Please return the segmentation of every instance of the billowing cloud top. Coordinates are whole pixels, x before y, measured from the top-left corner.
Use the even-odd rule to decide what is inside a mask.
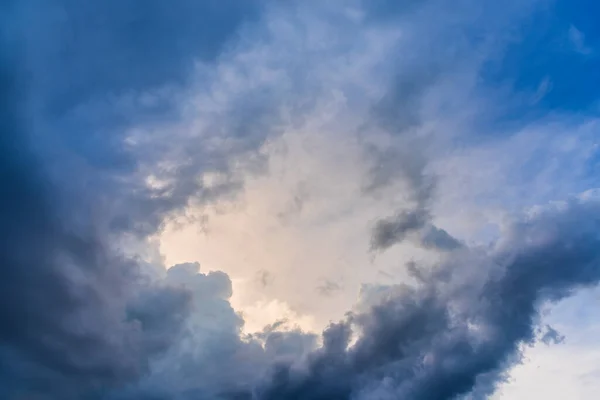
[[[495,395],[512,367],[522,361],[524,345],[562,343],[566,337],[542,321],[542,309],[600,282],[600,203],[598,199],[598,129],[597,90],[600,84],[598,5],[588,0],[428,1],[348,0],[317,1],[149,0],[64,1],[6,0],[0,6],[0,221],[4,229],[0,239],[0,398],[15,400],[251,399],[256,400],[485,399]],[[255,290],[315,303],[319,308],[359,282],[362,286],[357,303],[319,334],[281,320],[249,334],[242,314],[232,307],[236,275],[208,269],[194,261],[166,267],[155,240],[170,223],[206,224],[206,216],[231,214],[248,205],[250,211],[234,223],[250,228],[241,245],[265,244],[274,227],[291,227],[298,238],[324,232],[297,253],[305,265],[286,268],[288,285],[275,292],[282,277],[263,265],[239,266],[259,273]],[[357,266],[365,260],[400,269],[402,278],[374,281]],[[351,259],[346,270],[307,265],[321,255],[334,253],[329,260]],[[298,287],[319,275],[308,296]],[[276,253],[266,245],[261,253]]]

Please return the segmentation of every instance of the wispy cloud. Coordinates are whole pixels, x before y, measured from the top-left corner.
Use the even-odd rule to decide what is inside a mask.
[[[585,35],[584,33],[575,27],[572,24],[569,28],[568,33],[569,41],[573,47],[574,51],[583,55],[588,55],[592,54],[593,50],[586,44]]]

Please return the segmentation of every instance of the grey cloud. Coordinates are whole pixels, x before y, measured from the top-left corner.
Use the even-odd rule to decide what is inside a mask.
[[[402,212],[395,216],[377,221],[373,228],[371,240],[371,250],[384,250],[396,244],[409,239],[426,249],[433,249],[443,251],[451,251],[459,248],[463,245],[459,241],[444,230],[436,227],[429,222],[430,218],[426,211],[417,209],[409,211]]]
[[[257,280],[260,285],[264,288],[265,288],[274,282],[274,278],[273,274],[268,271],[264,270],[262,270],[258,272],[257,276]]]
[[[6,192],[0,201],[0,216],[4,232],[0,241],[0,303],[0,395],[5,398],[22,393],[44,393],[47,398],[77,398],[84,390],[102,385],[112,385],[135,376],[138,372],[135,346],[129,346],[136,332],[123,323],[125,297],[123,278],[128,275],[135,276],[135,265],[111,252],[96,232],[73,218],[82,209],[77,202],[67,205],[48,181],[42,164],[31,147],[29,131],[31,121],[26,111],[30,99],[26,90],[26,77],[19,65],[22,55],[6,18],[12,17],[11,12],[1,15],[0,48],[0,153],[0,179]],[[9,1],[3,7],[16,6]]]
[[[195,197],[217,198],[240,186],[228,161],[241,154],[251,154],[275,131],[280,117],[273,106],[282,102],[303,113],[296,98],[284,102],[293,90],[265,85],[246,89],[206,121],[213,142],[183,140],[171,123],[181,117],[174,100],[159,91],[178,91],[188,83],[190,66],[196,59],[209,63],[228,54],[220,52],[257,10],[257,3],[174,1],[167,6],[161,2],[18,2],[8,0],[0,5],[0,179],[5,190],[0,199],[0,220],[4,229],[0,244],[0,397],[27,396],[46,400],[223,399],[343,399],[379,398],[446,399],[474,390],[489,394],[507,366],[518,361],[518,343],[533,341],[539,303],[559,299],[598,280],[598,206],[573,203],[567,211],[546,214],[519,225],[493,253],[481,255],[478,249],[453,252],[433,275],[419,270],[420,287],[378,288],[383,301],[364,312],[328,328],[322,335],[323,346],[313,351],[317,338],[299,331],[281,332],[275,328],[258,338],[242,336],[243,319],[231,307],[232,284],[226,273],[201,273],[197,263],[182,264],[147,278],[143,260],[125,257],[118,249],[124,236],[133,235],[141,240],[158,231],[169,213],[184,207]],[[451,250],[459,245],[448,233],[430,225],[428,208],[432,185],[425,172],[426,160],[411,156],[414,147],[391,152],[375,151],[383,170],[373,172],[374,192],[399,175],[407,180],[414,209],[380,222],[374,236],[375,248],[385,248],[408,237],[420,240],[424,246]],[[397,90],[408,97],[389,95],[386,99],[408,108],[405,114],[388,120],[406,130],[417,125],[418,112],[409,106],[421,100],[424,90],[398,77]],[[200,172],[214,172],[225,176],[214,188],[197,181]],[[149,131],[131,145],[127,132],[140,124]],[[162,188],[149,188],[144,179],[151,173],[168,183]],[[294,90],[304,86],[303,76],[289,85]],[[357,343],[350,346],[353,329],[359,334]],[[158,165],[166,159],[175,166]],[[260,159],[248,167],[260,168]]]
[[[422,107],[422,103],[428,92],[435,83],[438,75],[441,73],[441,69],[435,65],[420,65],[416,66],[408,66],[407,70],[395,77],[395,81],[392,88],[379,103],[376,104],[373,110],[373,116],[376,120],[378,124],[388,131],[397,135],[406,134],[412,129],[419,127],[423,122]],[[429,61],[431,58],[424,58]]]
[[[386,249],[396,243],[403,241],[408,235],[421,229],[427,223],[428,216],[421,212],[417,211],[410,211],[401,213],[397,216],[392,218],[377,221],[373,231],[371,246],[374,249]]]
[[[317,346],[317,336],[312,334],[307,334],[297,330],[289,332],[274,331],[267,335],[265,342],[265,352],[273,359],[277,362],[287,359],[290,360],[295,361],[314,350]]]
[[[541,336],[541,341],[547,345],[556,344],[561,344],[565,342],[566,338],[565,336],[561,334],[555,329],[548,325],[546,325],[544,331],[542,338]]]
[[[334,295],[336,291],[337,292],[342,289],[341,285],[333,281],[329,280],[326,280],[316,288],[317,292],[322,296],[326,296],[326,297]]]
[[[139,338],[144,350],[141,356],[145,366],[143,373],[136,379],[129,380],[124,387],[111,389],[102,394],[101,398],[116,399],[133,399],[144,397],[195,399],[200,398],[230,398],[228,392],[237,393],[248,389],[266,368],[267,354],[259,342],[254,339],[243,340],[241,333],[243,319],[234,311],[229,302],[232,293],[230,277],[221,272],[201,273],[199,263],[185,263],[170,267],[162,277],[158,277],[140,290],[140,294],[129,305],[128,320],[138,328]]]
[[[380,0],[362,3],[369,23],[402,23],[404,36],[411,45],[411,49],[404,49],[402,40],[398,44],[394,57],[396,69],[389,73],[391,83],[379,102],[373,106],[369,120],[364,129],[365,136],[380,129],[389,136],[389,142],[381,148],[368,144],[365,151],[373,166],[367,175],[367,181],[364,185],[366,194],[375,195],[390,190],[401,191],[407,199],[407,205],[399,209],[395,216],[384,217],[376,223],[373,232],[372,248],[383,250],[406,239],[410,233],[420,231],[423,237],[417,241],[421,246],[445,251],[458,247],[460,243],[447,232],[431,225],[431,206],[435,196],[436,182],[428,167],[438,153],[444,153],[447,149],[435,147],[442,143],[442,147],[458,136],[466,143],[473,139],[469,133],[452,131],[452,122],[455,115],[462,115],[466,99],[463,94],[480,90],[478,81],[485,73],[489,61],[497,57],[489,52],[499,50],[484,38],[493,38],[497,46],[510,38],[505,34],[521,21],[523,11],[537,2],[505,2],[501,9],[494,4],[466,0],[451,4],[434,0],[417,2]],[[483,39],[468,38],[456,27],[468,25],[472,36]],[[467,116],[476,126],[479,122],[479,116]],[[402,189],[397,188],[398,181],[405,183]],[[477,79],[465,79],[465,70],[470,70],[466,75]],[[418,55],[413,54],[414,48],[419,48]]]
[[[369,312],[353,316],[349,321],[333,326],[324,333],[324,347],[312,355],[304,369],[298,370],[282,367],[275,371],[271,382],[264,387],[259,398],[268,399],[296,398],[311,399],[389,398],[432,399],[452,399],[472,392],[485,398],[504,377],[504,371],[519,359],[519,344],[536,341],[536,326],[539,320],[539,307],[545,303],[560,300],[579,288],[597,284],[600,277],[600,209],[598,203],[573,203],[564,211],[550,211],[516,225],[504,240],[488,255],[474,248],[468,256],[463,251],[437,267],[438,271],[416,287],[397,287]],[[349,331],[353,327],[360,333],[357,342],[349,347]]]
[[[243,22],[257,17],[260,6],[259,2],[251,0],[241,3],[227,0],[217,3],[186,0],[176,0],[168,4],[154,0],[143,2],[132,0],[95,2],[86,0],[77,2],[43,1],[25,1],[18,7],[19,17],[38,23],[26,32],[29,49],[27,53],[30,64],[35,68],[46,68],[32,71],[35,83],[53,97],[46,99],[53,102],[44,105],[55,112],[68,110],[99,96],[104,97],[108,94],[134,92],[162,86],[166,83],[182,84],[188,81],[194,62],[201,60],[211,61],[215,59]],[[85,141],[78,141],[82,146],[92,144],[87,137]]]
[[[407,204],[406,209],[399,211],[393,216],[382,218],[376,222],[372,231],[371,250],[384,250],[413,236],[423,236],[423,240],[428,247],[436,242],[432,236],[437,228],[431,226],[430,204],[433,199],[435,184],[435,178],[425,170],[428,164],[426,146],[419,141],[411,139],[401,139],[400,144],[381,150],[374,146],[367,147],[367,154],[372,161],[373,166],[368,175],[368,182],[365,188],[365,194],[375,194],[379,191],[385,190],[393,184],[399,182],[403,183]]]
[[[165,287],[161,288],[148,288],[144,290],[128,304],[127,319],[137,326],[142,333],[141,340],[144,353],[149,355],[162,353],[168,349],[181,332],[182,327],[189,315],[191,307],[190,303],[191,297],[189,293],[172,287]]]
[[[175,396],[210,397],[227,387],[238,394],[231,381],[246,389],[266,365],[264,349],[255,341],[244,342],[240,336],[243,320],[230,306],[231,282],[224,273],[198,274],[198,264],[177,265],[161,276],[148,277],[143,260],[126,258],[119,250],[122,243],[141,242],[159,230],[169,214],[187,206],[192,198],[197,201],[226,195],[242,184],[232,176],[230,161],[240,154],[252,154],[275,129],[276,107],[288,91],[278,88],[278,82],[255,86],[241,70],[240,79],[251,84],[239,93],[236,87],[220,109],[203,119],[210,139],[182,137],[177,122],[183,119],[180,101],[191,81],[191,66],[200,59],[208,71],[198,90],[207,92],[220,70],[211,69],[216,58],[226,63],[231,54],[221,51],[244,23],[252,19],[263,5],[256,3],[175,1],[167,6],[161,2],[32,2],[5,2],[1,5],[0,81],[1,181],[9,193],[0,200],[0,211],[6,230],[0,246],[2,305],[0,312],[0,396],[6,398],[15,395],[41,396],[48,399],[170,397]],[[203,171],[218,174],[216,187],[198,181]],[[150,174],[167,183],[162,187],[150,187],[145,180]],[[260,160],[244,164],[246,171],[261,165]],[[132,127],[144,131],[144,135],[130,136]],[[269,349],[278,349],[278,341],[270,340]]]
[[[102,398],[125,400],[152,397],[184,400],[253,398],[253,389],[268,372],[270,365],[296,363],[317,347],[317,335],[307,334],[297,329],[289,331],[281,331],[287,321],[282,320],[266,327],[262,332],[247,336],[241,334],[242,320],[229,304],[231,293],[231,282],[225,273],[212,273],[204,274],[200,272],[198,263],[186,263],[172,266],[163,278],[155,281],[136,302],[130,317],[140,322],[142,339],[152,340],[159,336],[168,346],[159,352],[149,352],[145,354],[148,364],[144,374],[137,380],[132,380],[125,388],[113,389]]]
[[[60,188],[61,195],[78,197],[102,216],[95,223],[107,230],[147,235],[160,228],[165,216],[186,206],[192,197],[205,200],[233,192],[242,184],[233,178],[228,160],[261,144],[264,136],[249,133],[264,129],[264,116],[268,110],[258,94],[250,105],[235,104],[236,112],[211,129],[227,129],[227,146],[195,142],[176,133],[182,117],[182,104],[196,76],[195,65],[200,62],[210,71],[228,46],[240,38],[236,35],[245,24],[255,22],[263,5],[260,1],[227,1],[218,3],[177,0],[167,5],[160,1],[135,1],[77,2],[25,0],[10,7],[10,36],[19,50],[18,68],[27,73],[27,82],[21,89],[29,100],[22,107],[30,122],[27,134],[38,159],[44,164],[47,179]],[[221,182],[210,187],[199,180],[201,172],[213,172],[222,176]],[[161,188],[149,188],[146,179],[150,174],[167,183]],[[145,140],[130,142],[133,128],[145,131]],[[211,76],[197,90],[209,91]]]
[[[426,173],[427,159],[425,155],[426,151],[426,147],[417,140],[411,139],[402,140],[401,145],[388,146],[384,149],[371,145],[366,147],[366,154],[372,165],[368,175],[368,181],[364,186],[365,193],[370,193],[375,192],[399,180],[404,180],[407,187],[407,196],[410,200],[420,206],[425,205],[432,194],[435,182],[433,176]]]
[[[461,247],[462,246],[461,242],[449,234],[444,230],[431,225],[425,229],[421,238],[422,245],[426,248],[430,248],[442,250],[453,250]]]
[[[120,254],[110,229],[119,234],[155,232],[166,212],[182,206],[191,190],[180,190],[177,199],[160,199],[140,180],[140,161],[124,144],[125,134],[133,119],[149,117],[145,113],[127,114],[114,99],[123,94],[148,90],[185,78],[187,66],[196,58],[213,59],[218,48],[236,29],[245,17],[243,7],[235,7],[230,15],[222,6],[182,1],[165,7],[153,1],[141,7],[133,2],[69,2],[3,1],[0,16],[0,179],[7,192],[0,201],[0,211],[4,232],[0,244],[1,309],[0,314],[0,397],[24,396],[63,400],[104,397],[107,393],[137,381],[154,368],[155,357],[165,357],[173,351],[173,341],[180,338],[192,317],[189,290],[201,290],[206,309],[217,316],[212,319],[231,329],[231,336],[238,338],[242,321],[227,303],[232,284],[221,273],[210,274],[194,288],[151,287],[143,276],[143,263]],[[203,54],[202,34],[198,29],[207,31],[212,49]],[[167,117],[166,111],[151,107],[145,111]],[[183,46],[180,58],[176,53],[178,44]],[[207,302],[207,295],[220,297]],[[220,22],[210,19],[221,14]],[[119,218],[130,222],[118,225]]]

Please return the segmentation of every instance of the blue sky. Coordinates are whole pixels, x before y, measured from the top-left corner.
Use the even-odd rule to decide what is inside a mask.
[[[6,1],[0,7],[0,176],[5,187],[0,204],[0,220],[4,227],[0,249],[0,398],[127,400],[144,398],[189,400],[272,399],[589,399],[598,391],[599,320],[593,311],[600,277],[599,150],[600,28],[596,22],[600,6],[591,0],[425,1],[357,0],[308,1],[228,0]]]

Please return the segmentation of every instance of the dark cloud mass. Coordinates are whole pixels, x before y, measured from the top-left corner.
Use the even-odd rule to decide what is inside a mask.
[[[23,90],[26,84],[24,71],[18,68],[21,55],[7,31],[3,29],[0,81],[1,174],[4,191],[0,206],[1,220],[4,227],[0,252],[1,274],[1,365],[2,397],[6,398],[18,391],[38,390],[67,396],[76,394],[80,386],[101,384],[127,378],[135,372],[135,365],[122,350],[127,344],[128,332],[119,325],[120,314],[111,309],[118,304],[120,275],[126,263],[104,252],[102,242],[89,231],[82,231],[69,223],[70,216],[59,214],[59,199],[45,178],[42,166],[30,151],[28,131],[30,123],[25,109],[29,100]],[[106,339],[115,334],[114,340]],[[10,25],[4,21],[3,28]]]
[[[408,238],[426,249],[443,251],[437,266],[411,267],[418,285],[377,287],[377,301],[366,301],[366,309],[326,328],[320,338],[297,330],[281,331],[277,323],[254,335],[242,334],[244,319],[231,307],[232,282],[225,272],[203,273],[198,263],[178,264],[169,269],[126,247],[127,243],[146,249],[148,236],[157,232],[170,214],[184,209],[191,199],[212,200],[238,187],[239,182],[226,179],[223,187],[208,190],[197,181],[200,171],[230,175],[229,157],[254,152],[270,134],[271,106],[279,101],[278,92],[250,91],[251,102],[232,99],[240,113],[209,123],[233,132],[217,152],[203,143],[182,143],[183,153],[170,153],[175,132],[152,137],[164,142],[129,146],[125,132],[137,122],[154,118],[157,124],[178,116],[172,103],[126,106],[116,100],[167,87],[185,91],[194,62],[212,63],[224,55],[245,24],[258,21],[264,2],[244,1],[8,1],[0,5],[0,216],[0,398],[54,400],[356,400],[377,399],[450,400],[466,394],[485,399],[503,379],[508,368],[520,360],[520,346],[537,340],[540,307],[600,281],[600,205],[593,200],[577,201],[533,215],[516,224],[491,248],[470,248],[431,223],[429,204],[434,188],[425,172],[424,160],[412,155],[403,161],[377,153],[376,158],[386,171],[374,171],[366,192],[377,190],[391,181],[390,169],[407,179],[415,208],[376,223],[371,248],[381,251]],[[405,114],[385,121],[408,129],[417,123],[415,109],[408,107]],[[387,1],[377,1],[366,14],[370,23],[385,11]],[[168,181],[166,188],[149,187],[146,180],[152,171]],[[549,326],[541,340],[560,343],[563,337]],[[419,8],[417,2],[393,7],[393,14],[403,14]],[[398,81],[399,90],[408,90],[411,98],[421,97],[421,89]],[[318,290],[325,296],[340,289],[340,285],[328,281]],[[169,156],[181,162],[172,168],[152,169]],[[393,93],[385,97],[386,101],[403,103]]]
[[[290,366],[280,366],[262,395],[268,399],[397,399],[451,399],[470,393],[491,394],[506,368],[519,360],[519,345],[535,341],[540,306],[547,302],[558,301],[579,288],[596,284],[600,278],[600,217],[598,204],[573,203],[564,211],[549,211],[514,226],[505,239],[489,254],[476,249],[461,252],[435,268],[418,287],[389,287],[383,301],[373,307],[371,312],[353,317],[340,325],[332,325],[324,334],[324,346],[310,357],[305,367],[296,369]],[[359,333],[357,342],[349,347],[351,327]]]

